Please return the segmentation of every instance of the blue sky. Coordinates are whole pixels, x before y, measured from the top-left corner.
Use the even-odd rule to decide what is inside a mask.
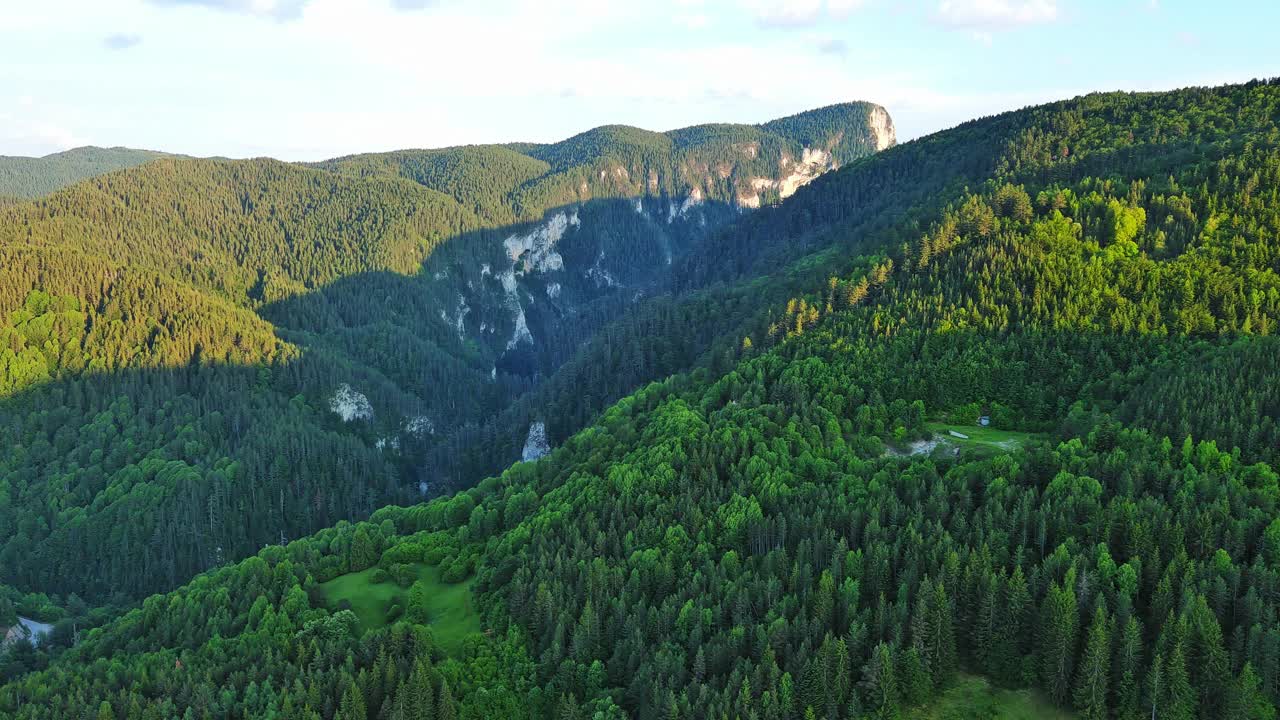
[[[1280,3],[1266,1],[1132,0],[649,0],[630,2],[559,0],[10,0],[0,15],[0,155],[39,155],[85,144],[133,146],[193,154],[309,160],[356,152],[512,140],[553,141],[602,123],[624,123],[660,130],[713,121],[756,122],[843,100],[869,100],[887,106],[904,140],[979,116],[1096,90],[1146,90],[1231,82],[1280,75],[1273,29],[1280,25]]]

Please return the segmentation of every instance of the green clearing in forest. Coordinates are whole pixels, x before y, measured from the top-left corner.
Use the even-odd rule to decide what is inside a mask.
[[[985,678],[969,675],[960,675],[954,684],[935,699],[924,706],[904,711],[901,717],[905,720],[1075,720],[1078,716],[1073,713],[1054,707],[1042,693],[1034,690],[1009,690],[993,686]]]
[[[975,425],[952,424],[937,422],[927,422],[924,426],[944,439],[960,447],[986,447],[1001,450],[1015,450],[1034,440],[1042,438],[1042,435],[1031,433],[1003,430]],[[957,438],[949,434],[952,430],[967,435],[967,439]]]
[[[428,595],[429,624],[438,645],[447,652],[453,653],[460,647],[464,638],[471,634],[481,632],[479,617],[474,607],[470,591],[472,578],[459,583],[442,582],[440,567],[417,564],[418,579],[426,584],[431,591]],[[366,631],[385,627],[391,621],[387,614],[393,605],[407,607],[409,589],[400,587],[392,578],[377,584],[371,578],[377,567],[340,576],[319,585],[330,609],[336,609],[341,601],[346,600]]]

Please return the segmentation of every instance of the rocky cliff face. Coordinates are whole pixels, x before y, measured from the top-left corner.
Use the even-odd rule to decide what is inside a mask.
[[[457,150],[505,162],[528,161],[527,178],[505,196],[514,217],[537,218],[455,238],[429,257],[421,274],[432,305],[428,314],[442,323],[440,337],[456,338],[458,347],[450,352],[482,371],[492,389],[516,388],[516,393],[554,372],[593,333],[632,304],[665,289],[679,258],[744,213],[784,200],[824,174],[896,143],[892,119],[882,106],[848,102],[757,125],[705,125],[660,134],[622,126],[598,128],[554,145]],[[455,420],[450,407],[436,407],[432,397],[423,397],[417,412],[446,434]],[[339,390],[332,409],[346,422],[367,418],[375,412]],[[401,172],[443,192],[454,192],[473,179],[461,171],[445,177]],[[384,159],[431,166],[434,150]],[[409,443],[433,441],[429,434],[415,437],[390,425],[398,413],[386,415],[386,427]],[[379,160],[374,156],[331,163],[339,167]]]
[[[759,208],[762,201],[762,193],[773,192],[780,200],[794,195],[795,191],[825,173],[839,168],[831,153],[828,149],[804,147],[799,159],[794,159],[783,153],[779,159],[779,172],[777,177],[750,177],[745,187],[740,187],[735,197],[737,205],[742,208]]]
[[[891,118],[886,110],[880,106],[874,106],[869,115],[869,129],[875,139],[875,150],[880,151],[896,145],[896,132]]]

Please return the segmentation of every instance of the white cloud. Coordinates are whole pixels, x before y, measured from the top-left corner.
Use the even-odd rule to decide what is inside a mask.
[[[297,18],[309,0],[148,0],[154,4],[164,6],[194,6],[230,12],[242,13],[262,17],[269,17],[281,20]]]
[[[785,27],[808,26],[817,21],[823,9],[823,0],[785,0],[781,2],[765,0],[752,3],[756,21],[762,25],[773,27]]]
[[[935,21],[949,27],[989,33],[1025,26],[1053,22],[1058,18],[1059,12],[1056,0],[942,0],[934,17]]]
[[[783,28],[812,27],[827,19],[841,20],[864,5],[864,0],[748,0],[746,6],[753,14],[758,24],[764,27]]]
[[[705,28],[710,24],[710,20],[707,15],[700,13],[678,13],[673,17],[673,21],[677,24],[691,30],[700,30]]]
[[[104,38],[103,43],[104,47],[111,50],[125,50],[139,45],[142,41],[142,36],[135,33],[115,33]]]
[[[849,51],[849,46],[843,39],[837,38],[823,38],[816,41],[819,53],[841,57],[845,56]]]
[[[41,120],[32,121],[6,113],[0,119],[5,127],[0,133],[0,146],[20,148],[22,153],[38,156],[91,144],[89,139],[61,125]]]
[[[887,106],[902,140],[996,111],[1067,96],[1077,89],[961,80],[929,63],[915,19],[985,44],[1011,28],[1067,19],[1062,0],[918,0],[905,11],[903,5],[856,0],[647,0],[643,3],[558,0],[160,0],[103,3],[90,0],[43,0],[18,6],[0,28],[0,113],[0,153],[39,154],[90,142],[139,146],[202,155],[268,155],[301,161],[363,151],[511,140],[552,141],[603,123],[624,123],[660,130],[704,122],[757,122],[836,102],[867,99]],[[146,39],[132,52],[102,53],[103,35],[122,29]],[[289,3],[301,3],[296,16],[272,22]],[[67,48],[56,63],[40,51],[47,46]],[[879,38],[899,26],[915,34],[904,38]],[[1117,86],[1133,87],[1134,77],[1110,76]],[[33,108],[20,108],[24,93],[39,97]],[[675,21],[696,32],[664,33]],[[1136,13],[1149,0],[1125,0]]]
[[[827,0],[828,11],[833,17],[842,18],[857,10],[862,8],[865,4],[865,0]]]
[[[154,5],[167,6],[191,6],[281,20],[294,20],[300,17],[306,8],[314,0],[146,0]],[[386,0],[393,9],[404,11],[416,11],[426,9],[435,5],[437,0]]]

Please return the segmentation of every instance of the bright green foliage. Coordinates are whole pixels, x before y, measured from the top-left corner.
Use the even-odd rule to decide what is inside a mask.
[[[1197,368],[1241,366],[1241,356],[1275,354],[1280,301],[1273,197],[1280,171],[1275,125],[1280,85],[1259,84],[1148,95],[1099,95],[987,119],[864,160],[691,249],[673,271],[675,295],[623,319],[580,356],[547,385],[593,397],[547,408],[552,423],[590,414],[619,388],[603,378],[649,350],[628,333],[651,326],[662,343],[717,323],[724,334],[693,367],[626,395],[538,462],[518,463],[450,499],[374,511],[367,524],[335,528],[205,574],[90,633],[83,643],[0,688],[0,710],[24,718],[60,717],[109,699],[167,717],[190,709],[217,717],[263,716],[287,702],[331,718],[355,679],[371,717],[393,712],[419,658],[432,659],[437,718],[558,716],[848,718],[915,712],[907,703],[973,683],[959,671],[975,669],[1096,717],[1134,712],[1165,718],[1215,717],[1280,701],[1280,576],[1268,533],[1280,506],[1267,402],[1272,390],[1190,381]],[[350,572],[361,527],[389,576],[396,564],[433,563],[466,577],[486,632],[448,656],[430,641],[431,628],[406,621],[363,632],[355,614],[313,600],[308,590]],[[1030,436],[1020,447],[939,458],[885,454],[885,439],[924,439],[927,418],[976,404]],[[614,129],[583,141],[626,143],[638,157],[662,144],[656,137]],[[1141,395],[1177,389],[1224,395],[1164,404]],[[681,360],[657,359],[628,378],[679,365]],[[1041,696],[1016,693],[1020,706]]]
[[[1003,720],[1073,720],[1077,717],[1074,713],[1054,707],[1042,693],[1030,690],[1013,690],[994,686],[982,677],[962,675],[954,685],[944,691],[933,701],[921,707],[911,709],[903,713],[904,720],[957,720],[975,718],[989,718]]]
[[[326,605],[332,609],[349,607],[359,619],[362,627],[367,630],[379,629],[400,618],[392,616],[392,609],[398,607],[405,620],[431,626],[435,640],[446,651],[457,650],[468,635],[480,631],[480,623],[471,601],[471,582],[447,583],[442,581],[440,568],[416,564],[404,566],[414,571],[415,580],[406,590],[392,580],[373,581],[377,568],[341,575],[319,585]]]
[[[469,453],[505,464],[518,457],[531,418],[501,437],[477,429],[574,356],[580,346],[668,278],[674,258],[737,215],[735,193],[757,174],[778,175],[781,153],[799,157],[803,143],[839,144],[841,163],[863,155],[868,105],[851,105],[830,123],[794,129],[739,128],[774,154],[734,155],[725,140],[669,148],[662,157],[635,156],[608,143],[567,153],[571,164],[553,172],[541,156],[558,148],[460,148],[363,156],[307,166],[262,159],[241,161],[171,157],[85,180],[0,214],[0,486],[0,526],[17,530],[0,538],[0,579],[26,589],[80,593],[102,602],[116,592],[132,598],[173,587],[201,571],[393,502],[410,501],[475,481],[455,460]],[[544,270],[513,261],[506,240],[548,231],[558,222],[564,232]],[[644,366],[609,374],[616,390],[577,396],[592,409],[629,391],[658,369]],[[344,387],[368,400],[370,414],[339,421],[331,403]],[[730,174],[711,185],[695,168],[715,158]],[[679,218],[673,216],[696,187],[703,203]],[[634,183],[596,182],[627,166]],[[535,341],[512,344],[524,326]],[[684,349],[678,363],[692,363],[694,349]],[[651,169],[662,177],[654,188],[646,180]],[[372,559],[357,551],[356,570]],[[80,572],[61,570],[74,557]]]

